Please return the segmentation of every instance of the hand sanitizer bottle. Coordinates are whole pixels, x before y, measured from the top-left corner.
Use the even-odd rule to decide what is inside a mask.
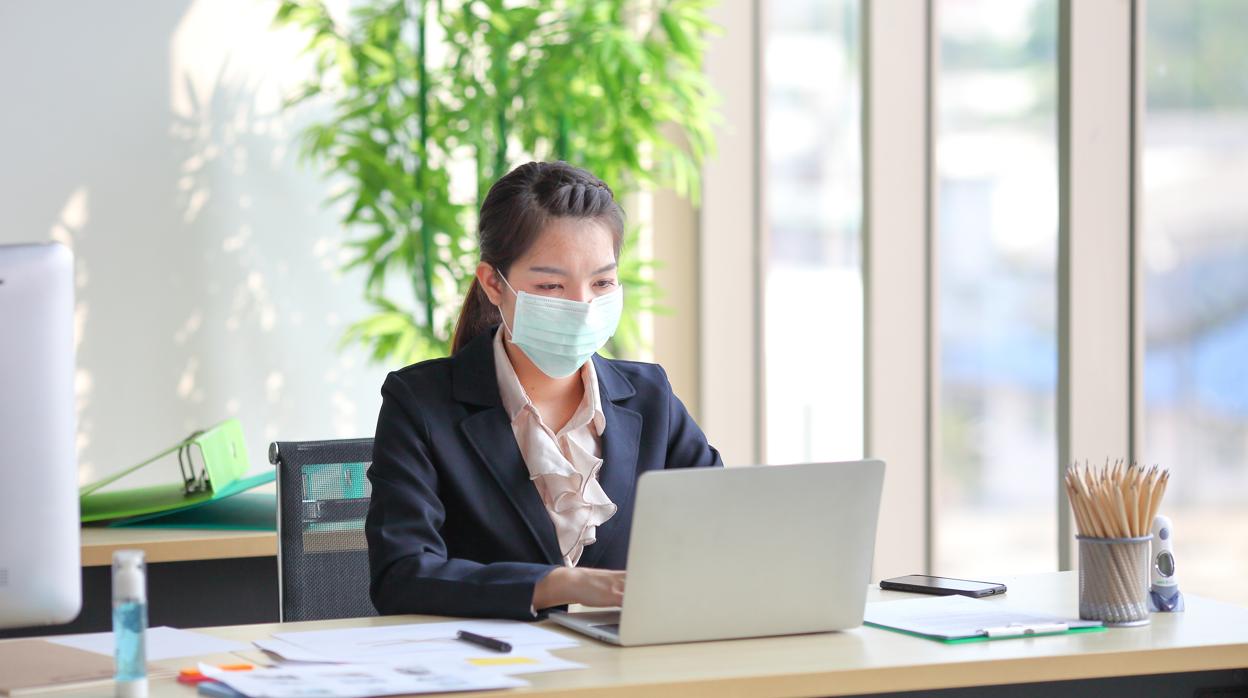
[[[113,555],[112,574],[113,623],[115,646],[115,689],[117,698],[145,698],[149,692],[146,674],[145,633],[147,626],[146,570],[143,550],[116,550]]]

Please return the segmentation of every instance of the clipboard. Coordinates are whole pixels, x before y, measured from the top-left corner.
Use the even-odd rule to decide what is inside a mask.
[[[237,419],[229,419],[206,430],[194,433],[174,445],[131,467],[80,488],[81,521],[85,523],[121,519],[168,513],[186,509],[234,495],[275,479],[275,470],[248,478],[242,477],[250,468],[241,425]],[[180,477],[175,478],[170,468],[170,482],[165,484],[103,492],[99,490],[176,452]]]
[[[1102,622],[1067,618],[1046,614],[1017,611],[1004,606],[997,600],[984,600],[955,595],[947,596],[867,603],[864,625],[949,644],[958,644],[1003,639],[1031,638],[1058,635],[1097,632],[1105,632],[1105,628]]]

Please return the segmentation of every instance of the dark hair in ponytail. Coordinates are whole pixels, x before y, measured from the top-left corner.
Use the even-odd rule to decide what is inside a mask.
[[[519,166],[498,180],[490,189],[482,204],[479,217],[478,239],[481,261],[491,265],[506,275],[512,263],[525,254],[551,219],[562,217],[599,220],[613,234],[615,254],[618,259],[624,236],[624,216],[608,186],[588,171],[560,161],[556,162],[532,162]],[[499,311],[489,300],[478,280],[473,278],[456,325],[452,342],[452,353],[457,352],[477,336],[501,321]]]

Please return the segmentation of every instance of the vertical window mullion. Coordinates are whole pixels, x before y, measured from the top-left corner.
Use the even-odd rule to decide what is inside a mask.
[[[1134,382],[1132,307],[1132,143],[1137,115],[1133,102],[1134,1],[1061,0],[1059,30],[1059,319],[1058,454],[1055,483],[1072,461],[1125,459],[1131,456],[1132,386]],[[1073,567],[1069,505],[1059,485],[1058,518],[1059,568]]]
[[[928,337],[930,284],[928,199],[931,183],[927,159],[930,115],[928,103],[930,2],[916,3],[911,0],[873,0],[863,5],[863,244],[865,403],[864,436],[866,456],[884,459],[887,465],[875,560],[875,577],[908,574],[927,567],[930,455],[928,451],[930,362]]]

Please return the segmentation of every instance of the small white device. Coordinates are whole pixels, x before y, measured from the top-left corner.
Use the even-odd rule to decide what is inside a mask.
[[[861,626],[871,571],[885,465],[879,460],[857,462],[648,471],[639,478],[628,555],[625,597],[621,611],[550,614],[552,621],[609,643],[627,646],[836,631]]]
[[[72,252],[58,244],[0,245],[0,628],[66,623],[77,617],[81,602],[80,532],[77,478],[74,373],[74,297]]]
[[[1173,526],[1169,518],[1158,514],[1154,519],[1151,530],[1152,536],[1151,550],[1152,554],[1151,579],[1149,598],[1150,612],[1182,612],[1185,606],[1177,581],[1175,559],[1173,551]]]

